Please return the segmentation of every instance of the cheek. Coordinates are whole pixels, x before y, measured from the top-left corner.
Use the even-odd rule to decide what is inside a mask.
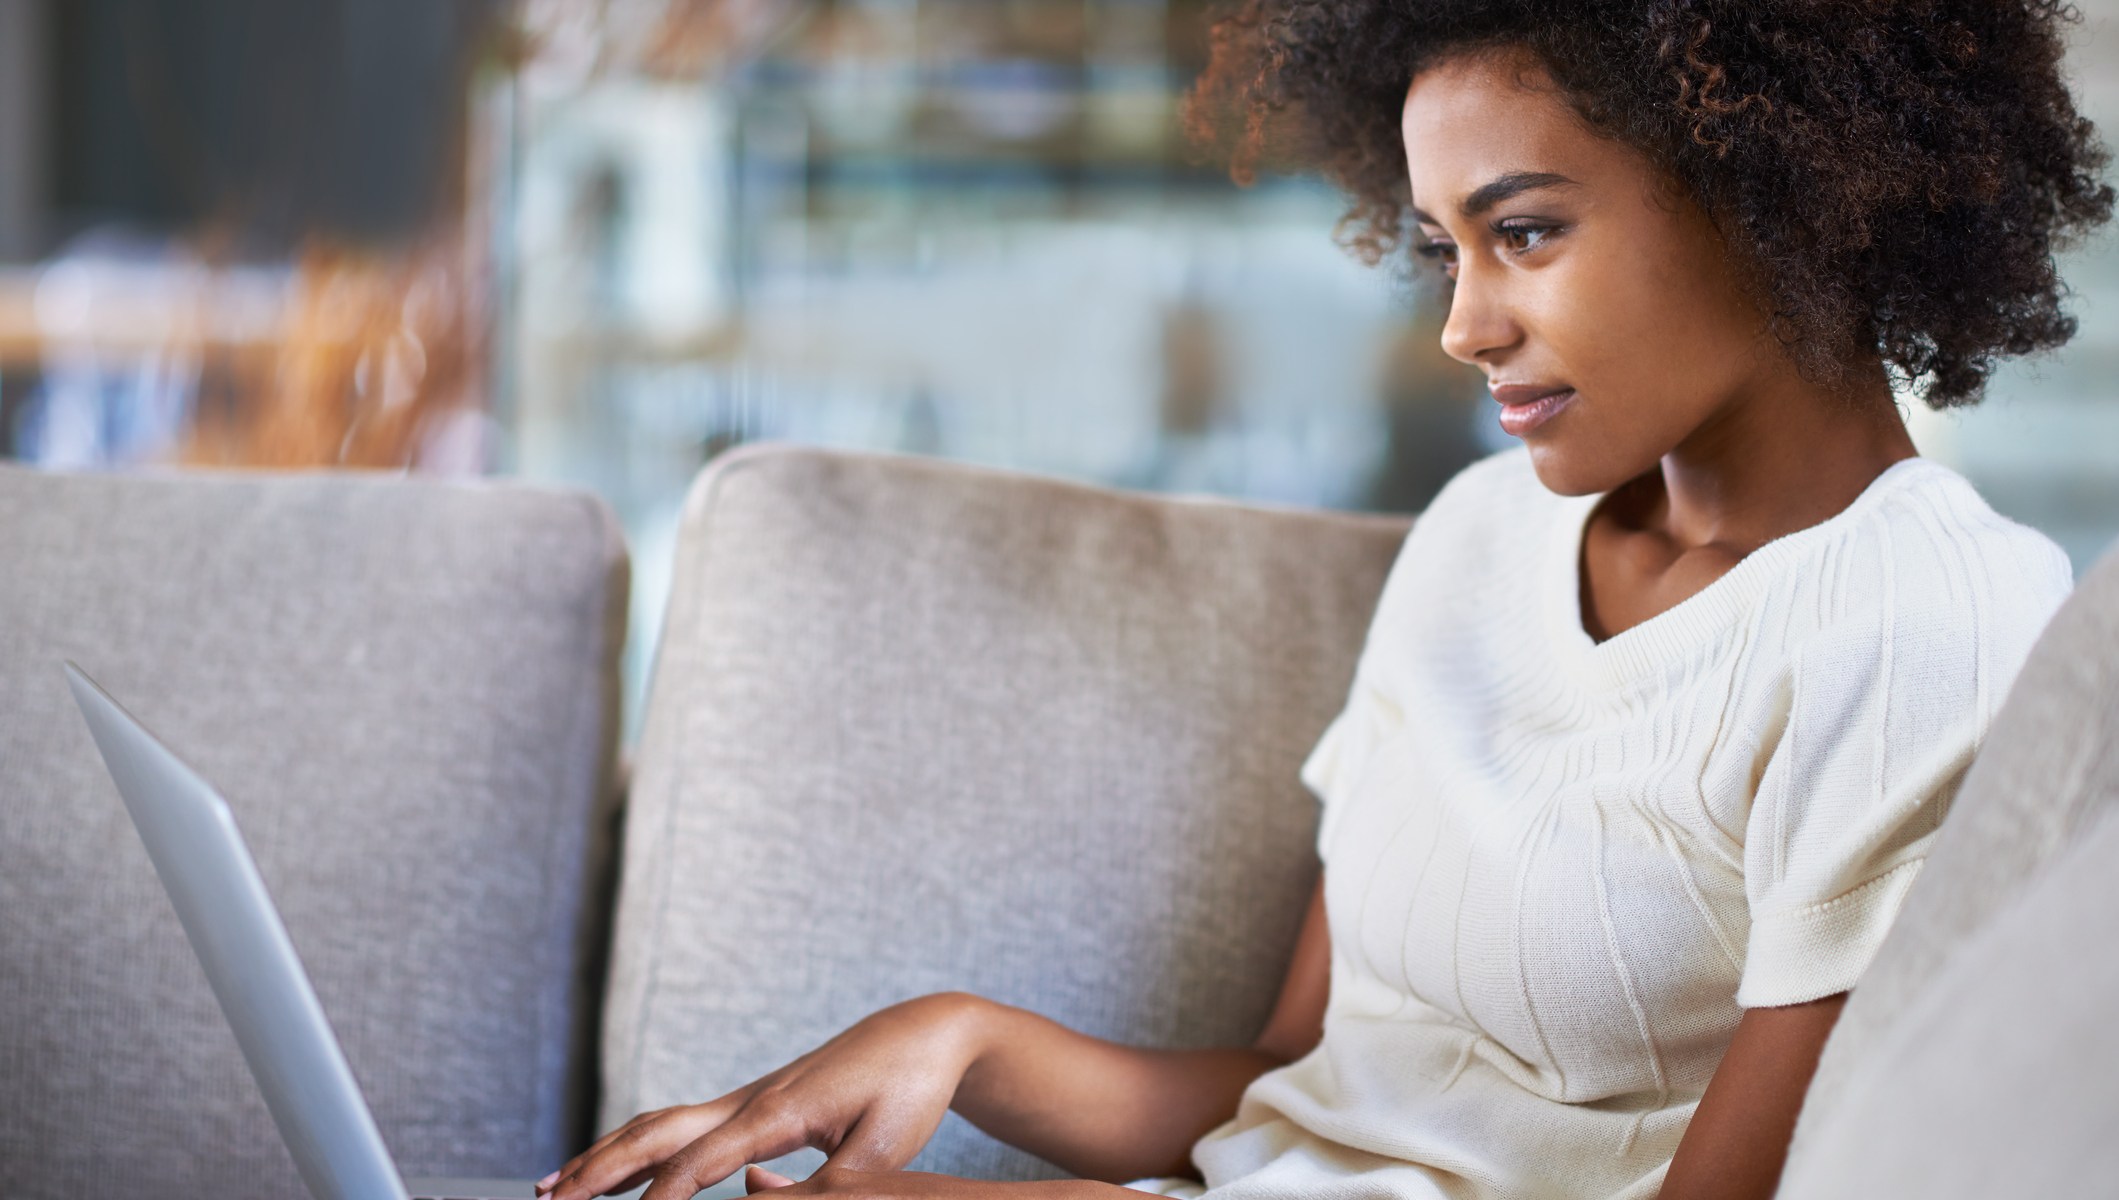
[[[1531,319],[1556,371],[1582,391],[1585,403],[1548,437],[1531,439],[1532,457],[1548,486],[1567,495],[1606,491],[1645,471],[1703,423],[1746,367],[1724,299],[1676,263],[1623,254],[1580,254],[1545,271]]]
[[[1536,337],[1553,356],[1556,370],[1589,397],[1624,397],[1637,394],[1663,373],[1671,316],[1660,291],[1638,271],[1617,270],[1596,256],[1582,255],[1557,262],[1540,274],[1537,300],[1528,316]]]
[[[1644,257],[1625,291],[1627,319],[1639,330],[1654,330],[1664,360],[1690,377],[1725,378],[1748,363],[1763,323],[1754,305],[1742,294],[1733,269],[1702,222],[1674,221],[1640,235],[1661,251]]]
[[[1705,407],[1747,366],[1751,342],[1748,313],[1740,310],[1725,280],[1704,277],[1689,258],[1611,250],[1555,264],[1555,287],[1548,292],[1540,319],[1547,340],[1585,396],[1603,398],[1608,406],[1631,410],[1625,415],[1610,413],[1616,426],[1658,430],[1705,416]],[[1616,244],[1656,245],[1644,238]]]

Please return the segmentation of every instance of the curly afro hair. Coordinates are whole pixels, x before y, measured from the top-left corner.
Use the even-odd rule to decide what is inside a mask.
[[[2115,197],[2100,175],[2108,157],[2062,80],[2063,26],[2080,18],[2065,4],[2015,0],[1239,0],[1212,24],[1210,63],[1188,97],[1187,125],[1196,139],[1225,142],[1228,118],[1237,118],[1231,174],[1249,184],[1261,159],[1285,157],[1320,170],[1351,197],[1336,236],[1371,265],[1413,238],[1400,115],[1416,72],[1453,54],[1519,46],[1541,61],[1591,127],[1642,152],[1707,211],[1772,317],[1775,333],[1802,367],[1825,379],[1877,362],[1936,409],[1977,403],[1996,359],[2060,346],[2075,333],[2052,255],[2110,217]]]

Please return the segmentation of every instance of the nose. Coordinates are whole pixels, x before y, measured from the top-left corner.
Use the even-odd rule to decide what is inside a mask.
[[[1449,313],[1441,334],[1440,343],[1445,353],[1469,366],[1491,361],[1495,356],[1519,342],[1523,333],[1505,298],[1474,262],[1468,261],[1462,266],[1452,294]]]

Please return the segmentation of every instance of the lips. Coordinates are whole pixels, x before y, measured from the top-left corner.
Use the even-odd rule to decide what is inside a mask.
[[[1509,384],[1490,387],[1490,391],[1501,405],[1500,423],[1504,432],[1521,438],[1549,421],[1576,399],[1577,393],[1571,387],[1533,384]]]
[[[1545,396],[1571,390],[1567,385],[1517,384],[1506,384],[1490,385],[1490,390],[1495,399],[1505,406],[1516,406],[1532,402]]]

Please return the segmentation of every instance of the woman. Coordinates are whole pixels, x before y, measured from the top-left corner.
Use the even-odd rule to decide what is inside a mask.
[[[1939,407],[1976,402],[1993,361],[2067,340],[2050,250],[2110,215],[2099,152],[2060,80],[2056,7],[1983,1],[1580,4],[1464,1],[1253,3],[1221,23],[1203,96],[1240,99],[1250,155],[1290,132],[1353,194],[1352,245],[1375,261],[1408,232],[1453,288],[1443,348],[1487,375],[1503,427],[1525,444],[1460,474],[1413,527],[1386,585],[1346,704],[1300,772],[1322,801],[1323,875],[1271,1022],[1252,1047],[1164,1052],[1112,1045],[971,996],[929,996],[879,1013],[780,1071],[718,1100],[637,1116],[544,1183],[561,1200],[652,1181],[648,1200],[673,1199],[805,1143],[830,1152],[830,1167],[799,1185],[753,1167],[752,1190],[895,1196],[1121,1194],[1120,1181],[1180,1195],[1202,1179],[1216,1197],[1769,1197],[1811,1072],[1842,1003],[1894,918],[1968,759],[2033,639],[2071,583],[2057,547],[1992,513],[1959,476],[1916,457],[1893,399],[1894,381]],[[1003,1185],[900,1172],[952,1105],[981,1128],[1081,1175],[1080,1181]]]

